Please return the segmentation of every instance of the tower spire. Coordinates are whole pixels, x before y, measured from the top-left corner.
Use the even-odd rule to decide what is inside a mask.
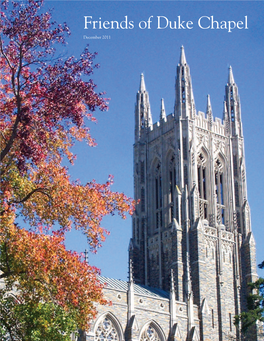
[[[192,119],[195,115],[195,109],[194,98],[192,89],[192,85],[189,66],[188,66],[185,55],[184,46],[181,47],[180,58],[179,63],[177,67],[176,84],[176,88],[175,111],[175,117],[180,117],[184,118],[188,117]]]
[[[185,55],[184,46],[181,46],[180,60],[180,64],[182,65],[186,65],[187,64]]]
[[[141,73],[140,82],[139,91],[142,92],[146,91],[145,80],[144,79],[144,75],[145,74]]]
[[[232,67],[230,65],[228,72],[228,82],[226,86],[225,97],[230,128],[230,133],[232,136],[236,136],[243,137],[242,126],[241,118],[240,99],[238,93],[238,88],[234,80],[233,71],[232,72]]]
[[[209,93],[207,96],[207,105],[206,112],[209,125],[209,126],[211,130],[213,118],[212,109],[210,97]]]
[[[235,83],[233,73],[232,68],[233,67],[229,66],[228,79],[228,84],[230,85],[234,85]]]
[[[208,93],[207,98],[207,111],[206,109],[207,114],[208,114],[212,113],[212,109],[211,104],[210,96]]]
[[[137,141],[144,135],[143,132],[148,128],[152,129],[153,124],[152,121],[152,117],[150,107],[149,97],[148,93],[146,89],[144,77],[143,72],[140,77],[140,81],[139,90],[137,94],[136,104],[135,109],[135,141]]]

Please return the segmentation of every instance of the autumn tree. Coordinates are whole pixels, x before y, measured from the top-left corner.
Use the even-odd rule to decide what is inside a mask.
[[[0,122],[1,146],[0,270],[0,335],[15,340],[38,340],[38,333],[42,329],[42,340],[50,340],[49,333],[52,329],[53,340],[66,340],[70,331],[76,328],[88,328],[90,320],[95,314],[94,302],[104,303],[102,288],[97,279],[98,270],[84,262],[80,254],[65,249],[65,233],[73,228],[81,231],[86,237],[91,249],[95,250],[105,238],[107,232],[101,225],[102,219],[105,215],[117,213],[124,217],[127,212],[132,213],[134,206],[134,202],[123,194],[111,191],[112,177],[104,185],[91,181],[85,184],[71,180],[67,169],[64,165],[66,157],[72,165],[75,157],[70,148],[79,140],[94,146],[94,141],[89,133],[88,122],[95,120],[94,114],[96,110],[107,110],[107,103],[102,93],[96,93],[96,87],[90,77],[95,67],[94,62],[95,55],[86,48],[78,59],[73,57],[61,59],[56,55],[56,46],[65,43],[70,32],[66,24],[59,25],[52,21],[51,11],[43,12],[42,1],[29,0],[26,2],[2,2],[1,7],[0,38]],[[64,326],[57,321],[60,315],[68,323]]]

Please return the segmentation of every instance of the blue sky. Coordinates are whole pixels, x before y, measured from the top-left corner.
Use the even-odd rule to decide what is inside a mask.
[[[149,93],[153,119],[155,123],[159,119],[160,101],[164,97],[167,115],[173,111],[175,96],[175,83],[176,67],[179,60],[180,48],[184,44],[186,56],[191,72],[196,109],[202,111],[206,111],[206,95],[210,94],[214,116],[222,118],[223,100],[229,65],[232,66],[241,99],[247,171],[248,198],[251,209],[252,226],[257,245],[257,262],[260,263],[264,258],[263,238],[264,186],[263,178],[264,160],[263,130],[264,126],[264,111],[263,107],[264,73],[263,59],[264,53],[264,25],[263,21],[264,3],[260,1],[203,1],[116,1],[46,1],[46,7],[53,8],[54,19],[58,22],[67,22],[72,32],[67,45],[61,52],[66,55],[79,55],[88,42],[91,51],[99,52],[95,62],[100,63],[100,68],[94,72],[93,78],[98,87],[98,91],[106,91],[106,97],[111,98],[108,113],[97,113],[98,124],[91,124],[91,133],[99,145],[95,149],[82,144],[74,147],[78,157],[74,167],[69,169],[73,178],[78,178],[84,183],[93,179],[99,182],[105,182],[110,174],[114,175],[114,189],[133,197],[133,177],[134,108],[141,72],[145,75],[146,86]],[[103,225],[112,233],[96,255],[89,255],[90,262],[102,269],[102,275],[123,279],[127,279],[127,251],[131,230],[131,217],[124,220],[118,217],[109,217],[104,220]],[[126,19],[133,22],[133,29],[94,29],[88,24],[88,29],[84,29],[84,16],[92,17],[91,21],[116,21],[120,23]],[[240,26],[230,32],[226,29],[203,29],[197,24],[200,17],[202,27],[209,26],[211,16],[218,21],[241,21]],[[80,252],[87,248],[85,237],[76,232],[71,232],[67,239],[67,247]],[[166,19],[177,23],[177,29],[158,29],[158,17],[162,17],[160,25],[164,27]],[[178,28],[179,17],[183,28],[189,20],[193,29]],[[145,24],[151,16],[150,28],[143,29]],[[96,36],[102,39],[83,39],[87,37]]]

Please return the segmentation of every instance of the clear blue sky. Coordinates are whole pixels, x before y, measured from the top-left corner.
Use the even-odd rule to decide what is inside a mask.
[[[79,55],[88,42],[91,51],[99,52],[96,61],[102,66],[94,73],[93,78],[98,87],[98,91],[106,91],[106,96],[111,98],[108,113],[97,113],[98,124],[91,124],[91,132],[99,144],[95,149],[84,145],[78,145],[75,150],[78,156],[75,166],[69,170],[73,178],[78,178],[84,183],[93,179],[99,182],[105,182],[110,174],[114,175],[115,183],[112,190],[123,192],[129,196],[133,196],[133,177],[134,105],[139,84],[140,74],[144,72],[146,85],[149,94],[154,123],[159,119],[160,99],[164,98],[167,115],[173,111],[175,96],[174,92],[176,68],[179,59],[180,47],[184,44],[187,61],[190,66],[197,112],[206,110],[206,94],[210,94],[214,116],[222,118],[222,113],[225,85],[227,81],[228,67],[232,66],[235,80],[238,86],[242,105],[242,117],[245,141],[248,193],[249,204],[251,208],[252,226],[257,245],[257,262],[260,263],[264,258],[263,238],[264,190],[263,172],[264,166],[264,146],[263,142],[264,116],[263,102],[264,74],[263,58],[264,54],[264,25],[263,21],[264,3],[260,1],[218,1],[161,1],[116,1],[46,1],[46,7],[54,7],[53,15],[57,22],[67,22],[72,32],[68,45],[62,52],[66,55]],[[90,255],[90,262],[102,269],[102,275],[123,279],[127,279],[127,251],[131,230],[131,217],[125,221],[117,217],[111,217],[104,220],[103,226],[110,230],[111,234],[96,256]],[[133,21],[134,29],[94,29],[88,23],[88,29],[84,29],[84,16],[92,16],[92,21],[124,21],[126,16],[128,21]],[[203,29],[198,26],[198,18],[211,16],[218,21],[242,21],[237,28],[230,32],[226,29]],[[67,247],[79,251],[84,251],[87,246],[85,237],[78,233],[72,231],[67,240]],[[166,19],[177,23],[177,29],[158,29],[158,16],[163,17],[160,26],[164,27]],[[192,21],[191,29],[178,28],[178,16],[184,28],[187,21]],[[152,15],[150,28],[140,29],[139,24],[143,27]],[[207,27],[211,22],[205,18],[201,22],[202,27]],[[84,35],[88,37],[97,36],[102,39],[84,39]]]

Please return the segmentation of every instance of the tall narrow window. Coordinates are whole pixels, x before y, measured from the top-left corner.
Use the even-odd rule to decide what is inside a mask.
[[[187,160],[188,153],[187,138],[185,137],[183,137],[183,159],[186,160]]]
[[[234,108],[232,104],[231,109],[231,121],[234,122],[235,120]]]
[[[169,222],[173,222],[172,221],[174,217],[174,194],[176,183],[176,174],[175,163],[175,159],[174,155],[170,158],[169,167],[169,191],[168,195],[169,213]]]
[[[184,165],[184,185],[188,185],[188,170],[187,165]]]
[[[241,232],[241,225],[240,216],[240,212],[238,211],[236,212],[236,216],[237,222],[238,232]]]
[[[229,321],[230,331],[232,331],[232,315],[233,314],[229,313]]]
[[[181,81],[182,85],[182,103],[185,103],[186,99],[185,88],[185,82],[184,67],[182,70],[182,83]]]
[[[233,100],[233,89],[231,87],[230,92],[230,99]]]
[[[185,103],[186,98],[185,97],[185,87],[182,87],[182,103]]]
[[[202,153],[201,153],[198,158],[198,167],[197,172],[198,170],[198,185],[199,195],[202,199],[206,200],[206,174],[205,159]]]
[[[145,232],[145,218],[142,218],[141,221],[141,240],[144,240]]]
[[[239,197],[239,186],[237,180],[235,183],[235,203],[238,208],[239,206],[239,200],[240,202]]]
[[[201,152],[198,157],[197,164],[197,169],[198,187],[199,195],[200,201],[199,199],[200,212],[200,216],[203,220],[208,218],[208,209],[207,204],[208,206],[207,197],[207,193],[206,174],[206,160],[203,154]]]
[[[220,191],[221,205],[224,205],[224,201],[223,188],[223,176],[224,175],[220,174]]]
[[[155,212],[156,218],[156,228],[162,227],[162,182],[161,171],[161,167],[160,163],[159,163],[156,168],[155,173],[156,171],[155,178],[155,202],[156,214]]]
[[[145,212],[145,189],[143,188],[141,188],[141,212]]]
[[[156,209],[157,209],[161,208],[162,204],[162,186],[161,188],[162,183],[162,179],[160,175],[156,178],[155,184],[156,186],[155,185],[156,189],[155,187],[156,193]]]
[[[179,205],[178,198],[176,198],[175,203],[175,209],[176,215],[176,219],[179,223]]]
[[[144,163],[144,161],[141,161],[140,164],[140,182],[143,183],[145,182],[145,171],[144,166],[145,168]]]
[[[237,160],[237,156],[235,155],[233,155],[233,166],[234,176],[237,176],[238,174],[238,169]]]
[[[133,218],[132,223],[133,233],[133,237],[136,238],[137,233],[136,232],[136,228],[135,224],[136,226],[135,222],[135,218]]]
[[[205,201],[206,199],[206,171],[204,167],[202,170],[202,178],[203,190],[203,194]]]
[[[223,173],[223,164],[218,158],[215,163],[215,194],[217,209],[217,220],[219,224],[224,224],[225,222],[225,215],[224,196],[224,192]]]

